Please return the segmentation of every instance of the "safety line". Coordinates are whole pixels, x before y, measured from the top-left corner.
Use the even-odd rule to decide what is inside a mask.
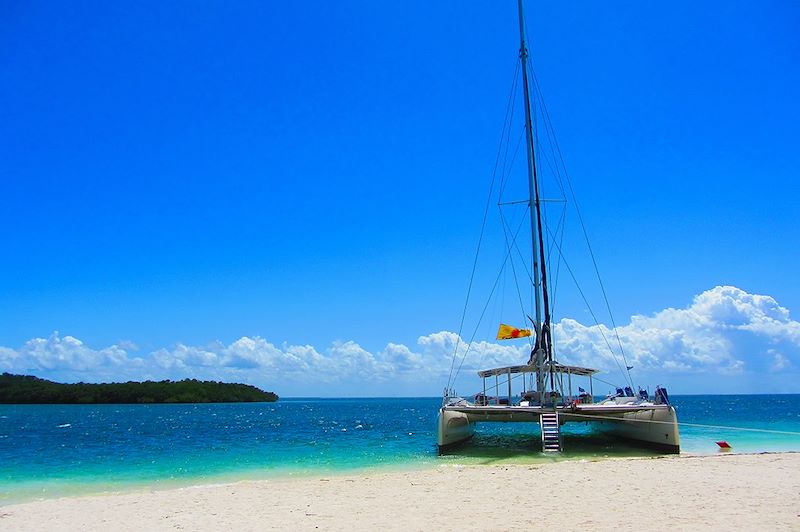
[[[712,425],[693,423],[681,422],[677,422],[677,425],[682,426],[704,428],[735,430],[790,435],[795,435],[800,436],[800,432],[790,431],[784,431],[769,429],[763,429],[743,427]],[[674,425],[675,422],[653,420],[633,419],[624,419],[617,417],[602,416],[585,414],[580,414],[562,410],[561,415],[566,415],[604,420],[609,420],[631,422],[653,423]]]

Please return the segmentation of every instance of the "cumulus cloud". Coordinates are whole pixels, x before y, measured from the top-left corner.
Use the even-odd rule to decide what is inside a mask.
[[[29,340],[18,349],[0,348],[0,368],[4,371],[43,374],[68,374],[85,375],[93,379],[117,375],[120,368],[124,367],[128,371],[140,370],[144,365],[144,360],[137,357],[130,357],[126,351],[117,344],[97,350],[90,348],[77,338],[70,336],[61,337],[57,331],[46,338],[36,338]]]
[[[556,325],[554,333],[563,357],[578,363],[599,365],[600,369],[610,370],[617,366],[611,351],[620,356],[619,343],[630,364],[640,370],[652,372],[663,371],[671,373],[698,372],[725,375],[796,369],[800,352],[800,323],[790,318],[788,309],[782,307],[770,296],[750,294],[733,286],[718,286],[694,297],[691,305],[681,309],[668,308],[651,316],[633,316],[628,324],[617,328],[618,340],[613,330],[602,325],[590,327],[566,318]]]
[[[290,395],[374,395],[435,394],[446,384],[449,376],[456,373],[475,382],[475,370],[524,362],[528,359],[529,345],[479,340],[468,345],[453,332],[442,331],[420,336],[414,345],[391,343],[373,353],[354,341],[336,342],[321,351],[310,345],[277,345],[259,337],[243,337],[228,344],[217,342],[203,346],[179,344],[142,354],[132,342],[123,342],[99,349],[91,348],[76,338],[53,333],[49,338],[33,338],[18,348],[0,347],[0,370],[15,373],[25,373],[67,382],[193,378],[247,382]],[[648,316],[633,315],[628,323],[613,330],[604,325],[588,326],[572,319],[561,319],[553,328],[557,359],[561,362],[592,367],[620,376],[619,344],[634,371],[680,381],[698,375],[718,375],[722,382],[741,382],[763,378],[782,383],[786,391],[795,391],[800,363],[800,323],[791,319],[788,311],[770,296],[751,294],[733,286],[719,286],[697,295],[686,308],[669,308]]]

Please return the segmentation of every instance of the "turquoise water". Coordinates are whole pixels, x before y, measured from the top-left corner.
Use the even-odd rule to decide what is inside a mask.
[[[328,474],[377,467],[426,467],[437,464],[550,461],[538,451],[538,427],[532,424],[482,424],[474,441],[440,458],[435,447],[435,421],[440,398],[374,399],[288,399],[275,403],[159,405],[0,405],[0,504],[35,498],[103,491],[216,482],[234,479]],[[755,396],[673,396],[680,419],[683,452],[715,453],[715,440],[726,439],[737,452],[800,451],[800,436],[794,435],[695,427],[687,424],[721,425],[800,433],[800,395]],[[650,455],[650,451],[590,434],[590,425],[572,424],[565,426],[565,452],[558,460],[591,457]]]

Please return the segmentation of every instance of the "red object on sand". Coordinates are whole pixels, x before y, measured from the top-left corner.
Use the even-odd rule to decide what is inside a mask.
[[[729,449],[732,447],[725,441],[717,441],[716,443],[720,448],[725,449]]]

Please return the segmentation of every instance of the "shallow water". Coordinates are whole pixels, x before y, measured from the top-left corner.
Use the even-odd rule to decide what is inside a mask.
[[[0,405],[0,504],[35,498],[82,493],[217,482],[234,479],[327,474],[379,467],[426,467],[438,464],[526,463],[569,459],[653,455],[651,451],[593,434],[590,425],[571,424],[564,427],[564,453],[555,458],[540,453],[537,424],[482,424],[473,441],[440,458],[435,447],[435,422],[440,398],[368,399],[286,399],[276,403],[162,405]],[[691,426],[695,424],[743,427],[800,433],[800,395],[761,396],[677,396],[672,399],[678,410],[683,452],[717,453],[715,440],[726,439],[737,452],[800,450],[800,436]]]

